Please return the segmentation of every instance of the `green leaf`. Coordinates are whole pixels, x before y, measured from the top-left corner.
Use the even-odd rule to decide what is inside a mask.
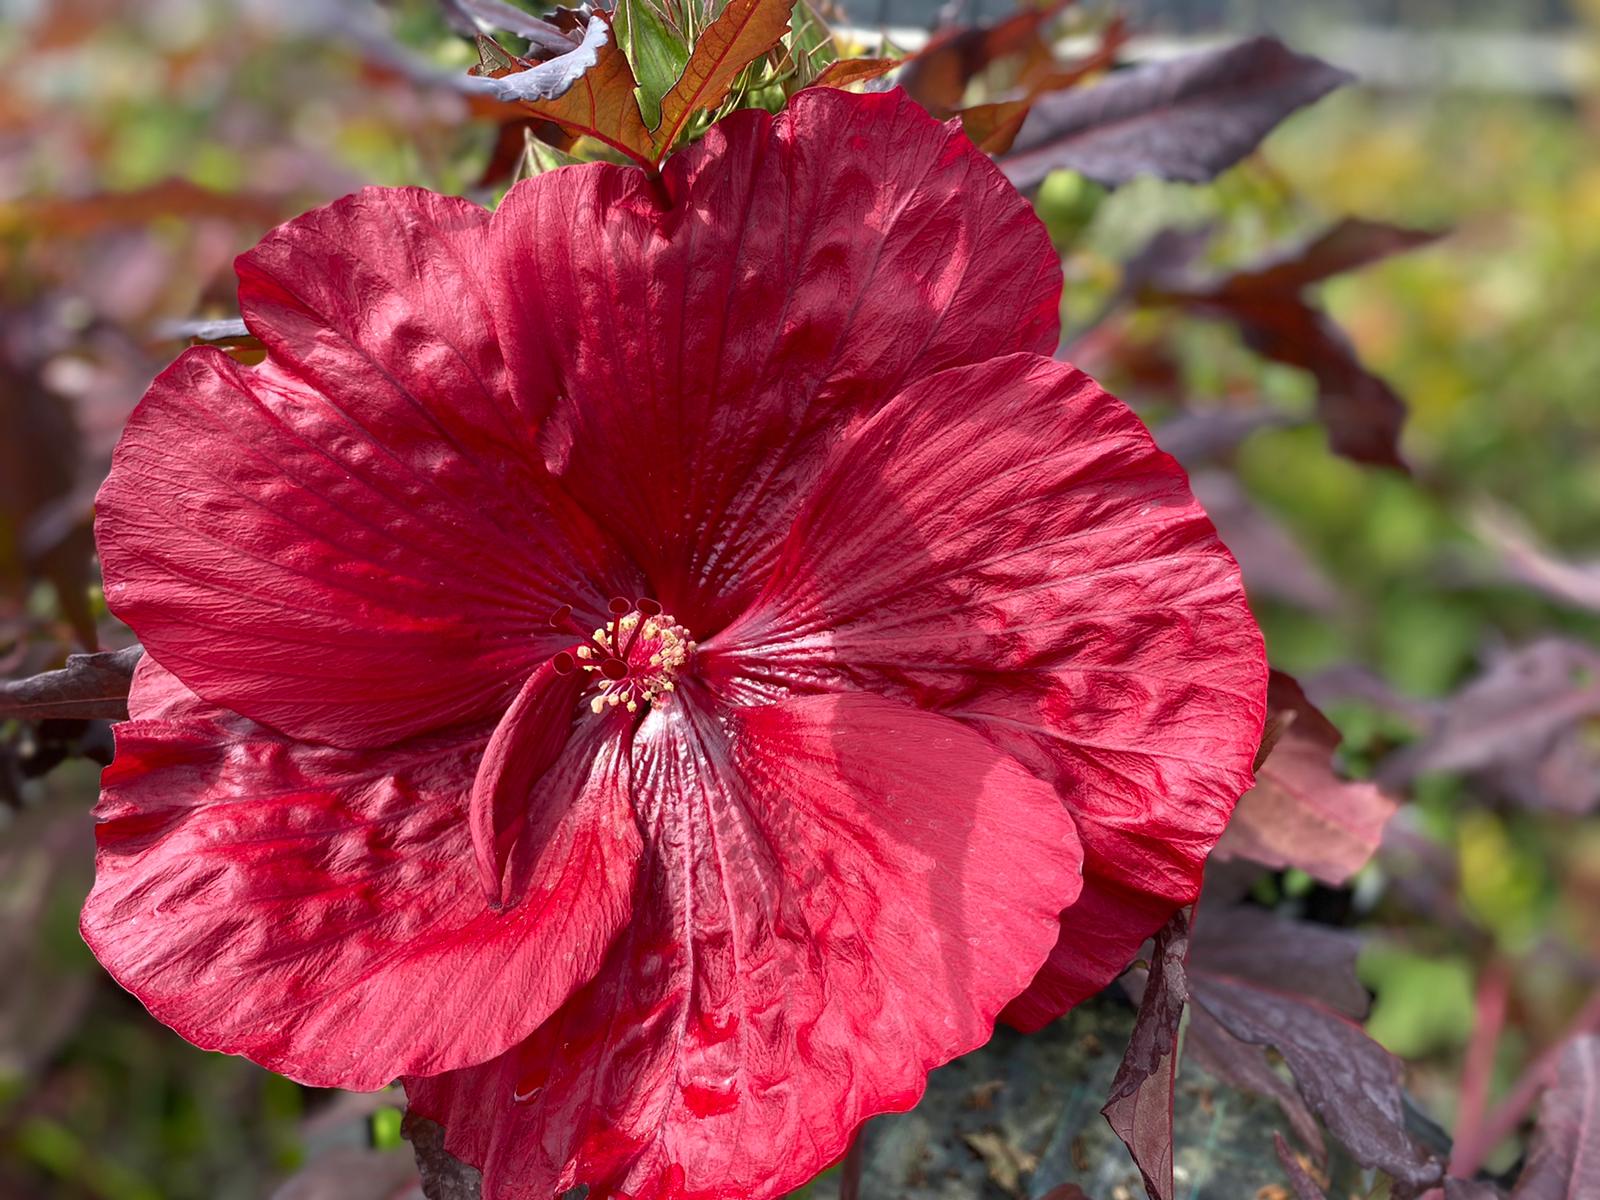
[[[1366,1025],[1369,1035],[1399,1057],[1416,1058],[1462,1046],[1471,1032],[1474,1012],[1473,984],[1470,964],[1458,955],[1422,955],[1393,943],[1376,942],[1363,949],[1357,970],[1363,982],[1373,989],[1376,998]]]
[[[619,44],[633,68],[638,86],[636,93],[641,113],[647,126],[655,127],[660,119],[662,97],[668,93],[680,77],[689,59],[690,46],[664,13],[650,0],[618,0],[613,19]]]

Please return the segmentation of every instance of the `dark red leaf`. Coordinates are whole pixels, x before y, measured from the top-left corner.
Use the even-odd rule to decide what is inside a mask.
[[[1267,988],[1291,987],[1294,993],[1318,1000],[1342,1015],[1358,1020],[1366,1016],[1371,998],[1356,976],[1356,963],[1362,940],[1350,931],[1278,917],[1265,910],[1245,905],[1216,911],[1209,902],[1209,892],[1196,917],[1190,960],[1193,972],[1220,975]]]
[[[1273,671],[1269,688],[1269,721],[1275,716],[1282,727],[1277,743],[1258,769],[1256,785],[1242,797],[1216,852],[1221,858],[1241,857],[1278,869],[1296,867],[1333,886],[1344,883],[1369,860],[1381,841],[1383,831],[1398,803],[1373,783],[1343,780],[1334,770],[1331,758],[1342,740],[1337,730],[1311,703],[1291,676]]]
[[[1179,1028],[1187,998],[1184,967],[1190,941],[1186,910],[1179,909],[1156,936],[1152,960],[1133,1033],[1102,1113],[1133,1156],[1151,1200],[1173,1200],[1173,1109]]]
[[[1281,1133],[1274,1132],[1274,1144],[1277,1157],[1289,1179],[1297,1200],[1327,1200],[1326,1194],[1296,1158]]]
[[[1526,1166],[1514,1189],[1513,1200],[1582,1200],[1600,1195],[1600,1035],[1590,1034],[1571,1041],[1558,1061],[1556,1079],[1542,1097],[1539,1119]]]
[[[1283,1056],[1302,1096],[1340,1142],[1363,1165],[1378,1168],[1411,1189],[1435,1185],[1443,1175],[1439,1164],[1418,1147],[1406,1130],[1400,1063],[1368,1037],[1357,1023],[1320,1001],[1233,977],[1196,970],[1189,975],[1190,994],[1231,1036],[1252,1044],[1272,1046]]]
[[[1317,383],[1316,412],[1328,435],[1331,449],[1358,462],[1405,469],[1397,447],[1405,415],[1405,405],[1389,385],[1362,365],[1343,331],[1323,312],[1297,297],[1274,294],[1259,299],[1233,295],[1194,299],[1189,306],[1195,311],[1229,319],[1238,326],[1246,344],[1260,356],[1309,372]]]
[[[1343,331],[1303,294],[1306,288],[1329,277],[1429,242],[1437,235],[1366,221],[1346,220],[1307,243],[1276,255],[1260,264],[1218,279],[1196,281],[1186,275],[1197,253],[1196,234],[1170,231],[1156,237],[1130,267],[1123,289],[1150,304],[1177,306],[1198,315],[1233,322],[1248,346],[1262,356],[1309,372],[1317,382],[1317,415],[1335,452],[1357,461],[1404,469],[1397,446],[1405,414],[1404,404],[1388,384],[1362,366]]]
[[[64,668],[19,680],[0,681],[0,719],[15,718],[30,720],[61,719],[126,719],[128,691],[133,671],[143,653],[141,647],[135,646],[118,651],[70,656]]]
[[[996,60],[1022,56],[1024,67],[1047,65],[1052,56],[1040,33],[1072,0],[1057,0],[1046,6],[1026,9],[991,25],[947,29],[936,33],[923,49],[906,60],[899,79],[906,93],[936,115],[950,115],[961,101],[968,84]]]
[[[1527,762],[1544,755],[1555,738],[1600,711],[1600,651],[1579,641],[1548,637],[1515,651],[1495,655],[1487,671],[1438,708],[1432,725],[1422,739],[1383,762],[1377,776],[1390,785],[1401,785],[1425,772],[1478,770]]]
[[[1418,230],[1357,218],[1345,218],[1306,244],[1289,250],[1252,268],[1235,274],[1229,282],[1240,293],[1297,292],[1332,277],[1426,245],[1441,236],[1436,232]]]
[[[1196,183],[1209,180],[1253,150],[1267,133],[1290,114],[1352,79],[1348,73],[1312,57],[1295,54],[1271,36],[1259,38],[1121,72],[1093,87],[1041,97],[1002,167],[1018,187],[1033,187],[1054,169],[1072,169],[1110,187],[1144,174]]]
[[[1241,1041],[1231,1035],[1203,1009],[1191,1006],[1183,1044],[1184,1063],[1192,1061],[1214,1077],[1243,1091],[1270,1098],[1276,1102],[1296,1134],[1321,1162],[1326,1157],[1326,1149],[1318,1122],[1292,1084],[1270,1060],[1266,1048]]]

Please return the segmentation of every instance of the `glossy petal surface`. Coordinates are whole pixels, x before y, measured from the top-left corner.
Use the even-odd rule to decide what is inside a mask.
[[[885,691],[958,718],[993,739],[1055,787],[1078,825],[1085,849],[1085,895],[1063,919],[1062,941],[1035,989],[1007,1014],[1021,1025],[1041,1024],[1110,981],[1175,907],[1197,894],[1202,863],[1246,786],[1264,715],[1266,670],[1260,637],[1246,607],[1239,576],[1174,461],[1155,448],[1141,421],[1079,371],[1034,355],[1015,355],[916,382],[847,440],[814,489],[760,603],[711,644],[711,671],[754,698],[774,688]]]
[[[602,614],[606,597],[634,584],[635,576],[545,471],[534,449],[535,426],[509,396],[482,281],[486,212],[469,203],[415,190],[370,189],[283,225],[239,262],[241,310],[270,353],[262,365],[245,368],[214,348],[191,349],[157,379],[129,422],[96,509],[109,604],[159,660],[205,698],[294,736],[353,748],[374,746],[503,710],[530,670],[558,647],[546,619],[563,602]]]
[[[1014,350],[1054,351],[1061,272],[1042,225],[987,157],[898,92],[865,97],[817,88],[801,94],[775,119],[760,111],[738,111],[667,163],[659,185],[635,169],[601,166],[549,173],[514,186],[493,221],[496,313],[519,406],[549,408],[542,444],[554,470],[633,554],[667,608],[703,638],[733,616],[757,591],[803,490],[848,419],[884,404],[904,383],[933,371]]]
[[[742,710],[718,723],[691,701],[654,713],[641,725],[633,749],[634,804],[648,831],[648,881],[639,911],[595,980],[525,1044],[485,1067],[406,1083],[416,1110],[445,1124],[452,1152],[484,1166],[486,1198],[540,1200],[581,1182],[593,1200],[774,1197],[794,1187],[841,1155],[853,1126],[876,1112],[908,1108],[921,1095],[926,1070],[988,1040],[995,1014],[1031,977],[1056,937],[1057,914],[1078,892],[1079,849],[1072,825],[1051,790],[985,739],[947,718],[874,696],[817,696]]]
[[[540,780],[508,874],[509,906],[497,912],[483,902],[467,822],[467,796],[488,734],[417,739],[372,755],[294,742],[201,701],[147,655],[136,677],[131,721],[118,727],[117,758],[106,774],[99,807],[96,882],[81,919],[84,937],[105,967],[159,1018],[202,1047],[241,1054],[309,1085],[376,1089],[404,1072],[444,1070],[488,1059],[526,1035],[599,967],[610,935],[627,921],[641,842],[627,802],[627,768],[614,725],[593,725]]]

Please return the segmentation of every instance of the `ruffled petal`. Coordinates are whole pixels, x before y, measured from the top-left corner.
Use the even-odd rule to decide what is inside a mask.
[[[548,410],[543,440],[548,462],[640,562],[668,610],[704,638],[737,612],[757,590],[803,489],[849,418],[876,409],[911,378],[1012,350],[1053,351],[1058,335],[1060,263],[1031,208],[956,127],[939,124],[901,93],[865,96],[818,88],[798,94],[781,115],[742,110],[714,126],[699,143],[669,159],[659,182],[630,167],[588,166],[545,174],[514,186],[493,218],[496,315],[516,396],[526,407]]]
[[[601,620],[608,596],[637,588],[637,576],[547,474],[535,447],[535,427],[510,397],[482,282],[485,210],[418,190],[371,189],[283,225],[239,261],[241,309],[270,354],[258,367],[244,367],[215,349],[191,349],[156,380],[129,423],[98,501],[97,533],[110,605],[160,661],[206,699],[299,738],[352,748],[379,745],[503,710],[531,670],[569,638],[548,628],[549,613],[566,602]]]
[[[721,722],[700,715],[693,702],[653,712],[640,727],[633,750],[634,803],[648,830],[648,882],[635,919],[594,981],[527,1042],[489,1065],[405,1084],[415,1110],[444,1124],[451,1152],[484,1168],[486,1200],[543,1200],[579,1183],[592,1200],[764,1200],[785,1194],[841,1155],[856,1124],[874,1113],[908,1108],[921,1096],[927,1070],[986,1041],[999,1008],[1028,983],[1055,937],[1059,911],[1078,894],[1079,849],[1070,821],[1049,789],[983,738],[949,719],[878,697],[817,696],[736,712]]]
[[[371,1090],[409,1071],[437,1072],[485,1061],[525,1037],[598,970],[611,938],[628,920],[641,843],[628,802],[628,769],[616,723],[590,723],[537,785],[509,870],[508,904],[498,912],[484,904],[467,823],[467,796],[488,735],[417,739],[375,754],[297,743],[201,701],[146,655],[130,702],[135,719],[117,728],[117,752],[99,804],[96,882],[81,917],[84,937],[104,966],[159,1019],[202,1048],[241,1054],[306,1084]]]
[[[1085,896],[1063,918],[1062,939],[1035,993],[1008,1014],[1022,1024],[1039,1025],[1112,980],[1174,908],[1195,898],[1203,863],[1251,775],[1265,711],[1266,663],[1260,634],[1248,611],[1238,573],[1173,459],[1157,450],[1137,417],[1075,368],[1034,356],[1016,355],[930,377],[909,388],[843,444],[796,521],[769,588],[755,607],[701,651],[705,668],[731,696],[759,700],[780,692],[859,688],[898,695],[980,730],[1056,788],[1079,827],[1085,850]]]
[[[553,659],[531,675],[491,735],[473,781],[469,806],[469,822],[479,874],[488,901],[497,905],[504,901],[505,867],[528,815],[528,797],[565,748],[571,730],[572,714],[583,680],[576,672],[558,672]]]

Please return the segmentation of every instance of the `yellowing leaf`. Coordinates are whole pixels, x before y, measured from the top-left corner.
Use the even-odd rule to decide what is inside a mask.
[[[697,112],[716,107],[727,95],[741,71],[774,46],[788,29],[791,9],[790,0],[731,0],[698,38],[682,75],[661,101],[661,120],[655,132],[655,151],[657,160],[664,156]]]

